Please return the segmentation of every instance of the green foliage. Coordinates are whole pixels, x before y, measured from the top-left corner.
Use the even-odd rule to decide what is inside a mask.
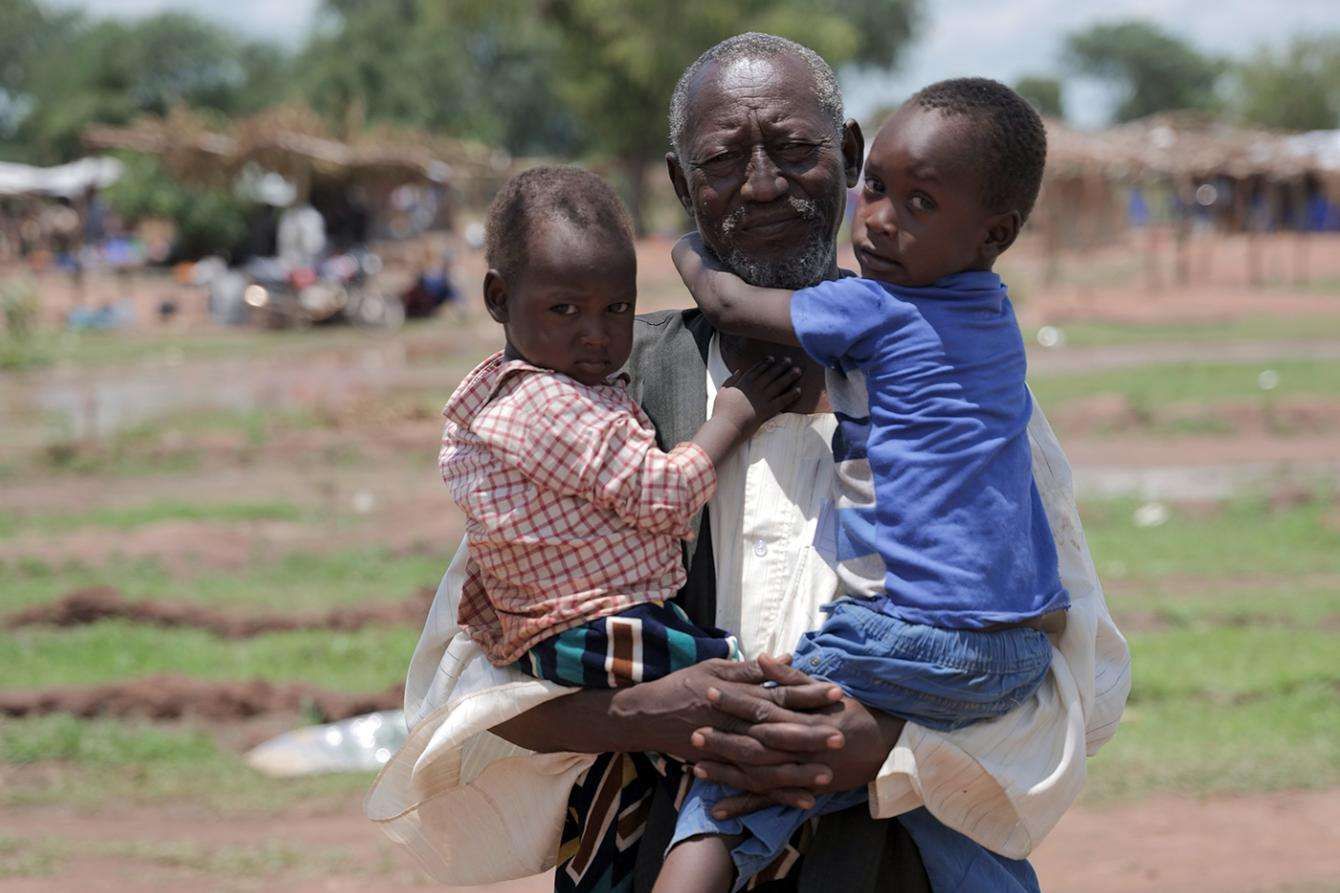
[[[229,255],[248,235],[247,217],[251,204],[222,189],[187,185],[177,181],[157,158],[127,153],[123,156],[124,171],[120,179],[106,190],[105,196],[109,204],[121,215],[132,220],[155,216],[172,220],[177,226],[177,240],[174,251],[177,256],[192,258],[215,254]]]
[[[1241,117],[1248,122],[1266,127],[1297,130],[1329,129],[1340,125],[1340,33],[1331,36],[1297,38],[1291,45],[1276,52],[1263,48],[1252,58],[1236,66],[1236,103]]]
[[[0,316],[4,322],[4,330],[0,337],[0,369],[20,370],[44,364],[50,360],[49,353],[35,332],[39,309],[39,300],[35,285],[30,279],[20,278],[0,282]]]
[[[1062,96],[1062,85],[1058,78],[1043,76],[1027,76],[1019,79],[1014,86],[1015,91],[1031,103],[1040,115],[1059,119],[1063,117]]]
[[[399,0],[383,3],[357,3],[329,0],[322,8],[315,33],[294,64],[300,93],[321,113],[338,122],[356,125],[362,117],[478,139],[518,153],[570,153],[581,148],[584,138],[574,118],[554,93],[553,57],[557,44],[552,30],[543,26],[535,3],[487,4],[469,0],[442,3],[429,0]]]
[[[0,87],[12,101],[8,125],[16,149],[10,153],[36,163],[58,163],[81,154],[80,134],[90,122],[123,124],[142,114],[162,114],[176,103],[233,116],[272,104],[286,88],[283,55],[274,48],[241,40],[228,31],[188,14],[166,13],[134,20],[90,20],[76,14],[55,14],[26,0],[0,0],[0,57],[9,61],[0,67]],[[4,106],[0,106],[0,124],[5,123]]]
[[[1124,95],[1115,112],[1117,121],[1127,121],[1162,111],[1185,109],[1214,109],[1217,105],[1215,85],[1225,66],[1220,60],[1204,55],[1186,42],[1149,23],[1140,20],[1097,24],[1084,31],[1073,33],[1066,39],[1065,56],[1068,67],[1077,73],[1114,82],[1121,87]]]

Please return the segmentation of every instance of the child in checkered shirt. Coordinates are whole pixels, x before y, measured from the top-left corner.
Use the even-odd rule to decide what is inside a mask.
[[[636,259],[628,216],[610,187],[592,173],[570,167],[539,167],[520,174],[503,187],[488,212],[484,293],[488,313],[505,328],[506,346],[469,373],[449,401],[439,467],[466,519],[470,562],[457,619],[495,665],[513,664],[530,675],[577,687],[613,687],[649,681],[698,661],[739,656],[734,638],[719,630],[697,628],[670,599],[685,582],[680,540],[693,536],[695,518],[716,487],[716,465],[798,395],[799,369],[786,362],[766,361],[732,378],[717,396],[713,415],[688,442],[660,451],[652,424],[625,387],[628,379],[619,372],[631,353],[636,292]]]

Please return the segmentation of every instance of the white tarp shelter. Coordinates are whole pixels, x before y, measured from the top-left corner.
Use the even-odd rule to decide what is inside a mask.
[[[84,158],[67,164],[53,167],[37,167],[26,165],[0,162],[0,195],[16,195],[33,194],[76,198],[92,187],[101,189],[115,182],[121,176],[123,165],[118,159],[108,156],[97,156]]]

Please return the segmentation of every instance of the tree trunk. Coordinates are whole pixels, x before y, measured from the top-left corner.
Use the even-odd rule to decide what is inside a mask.
[[[641,237],[647,234],[645,215],[645,207],[648,190],[647,183],[648,158],[641,154],[622,157],[620,162],[626,185],[626,201],[636,237]]]

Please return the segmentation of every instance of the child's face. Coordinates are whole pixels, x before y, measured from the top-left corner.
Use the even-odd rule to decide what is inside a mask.
[[[852,243],[864,277],[915,288],[961,271],[990,269],[995,257],[1009,245],[1018,226],[1016,213],[995,214],[982,204],[980,175],[973,161],[973,152],[980,143],[971,136],[971,119],[907,104],[883,125],[873,142],[863,172],[863,185],[852,228]]]
[[[567,222],[549,220],[531,225],[523,268],[508,281],[491,269],[485,279],[485,303],[492,317],[504,325],[510,350],[532,364],[560,372],[588,385],[598,384],[625,364],[631,350],[636,294],[636,255],[611,240],[584,234]]]

